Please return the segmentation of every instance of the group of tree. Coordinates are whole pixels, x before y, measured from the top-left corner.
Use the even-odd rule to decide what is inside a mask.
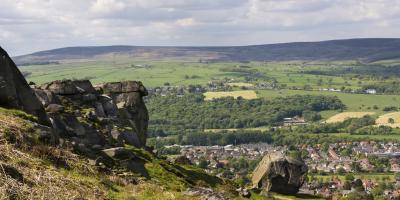
[[[165,97],[155,96],[147,100],[147,106],[149,110],[150,118],[150,131],[152,135],[156,131],[168,135],[178,134],[179,131],[188,130],[221,129],[250,128],[281,125],[284,118],[298,116],[302,116],[307,120],[314,121],[320,119],[320,115],[317,112],[325,110],[337,110],[344,109],[345,105],[336,97],[330,96],[298,95],[268,99],[259,99],[247,100],[240,97],[236,99],[229,97],[205,101],[203,94],[188,94],[181,97],[170,95]]]
[[[299,133],[339,133],[346,132],[351,134],[366,135],[373,135],[392,134],[392,128],[387,126],[375,126],[375,118],[368,115],[361,118],[351,118],[347,119],[342,122],[320,124],[318,123],[299,126],[295,129],[291,130]]]

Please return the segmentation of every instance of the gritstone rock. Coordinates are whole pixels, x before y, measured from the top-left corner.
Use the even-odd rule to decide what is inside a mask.
[[[26,81],[24,77],[19,70],[15,64],[6,52],[0,47],[0,106],[7,108],[22,110],[34,116],[38,117],[39,123],[45,125],[49,125],[51,124],[41,103],[37,98],[35,94]]]
[[[308,168],[302,160],[286,156],[280,153],[274,153],[263,156],[264,157],[255,170],[254,169],[252,180],[254,188],[258,188],[268,192],[270,191],[289,195],[293,195],[297,194],[301,186],[302,186],[306,179]]]

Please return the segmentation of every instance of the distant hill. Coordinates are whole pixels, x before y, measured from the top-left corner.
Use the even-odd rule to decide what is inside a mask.
[[[316,42],[301,42],[244,46],[216,47],[158,47],[154,46],[150,47],[140,46],[107,46],[85,47],[70,47],[38,52],[32,54],[14,57],[14,59],[18,65],[31,64],[35,63],[40,64],[52,63],[64,60],[79,59],[93,59],[106,58],[112,56],[123,56],[135,58],[150,59],[196,59],[209,60],[232,61],[278,61],[301,60],[360,60],[366,62],[400,58],[400,39],[390,38],[369,38],[367,39],[357,39],[335,40]]]

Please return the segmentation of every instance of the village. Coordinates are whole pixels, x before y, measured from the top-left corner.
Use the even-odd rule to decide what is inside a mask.
[[[148,88],[149,94],[157,96],[176,95],[178,96],[183,95],[186,93],[201,93],[208,92],[227,91],[231,91],[239,89],[244,90],[279,90],[283,89],[300,90],[314,90],[322,92],[329,92],[348,93],[367,94],[374,95],[378,93],[375,89],[357,90],[352,90],[340,88],[318,88],[311,89],[307,87],[292,87],[288,88],[285,84],[279,84],[275,81],[260,82],[255,84],[248,82],[243,82],[238,80],[232,79],[224,79],[222,80],[213,80],[209,81],[206,85],[187,85],[189,86],[181,85],[173,85],[170,83],[166,83],[162,86],[152,88]]]
[[[397,175],[400,171],[400,144],[388,142],[386,143],[369,141],[361,142],[333,143],[326,146],[322,145],[308,146],[306,145],[297,147],[309,169],[308,181],[303,185],[302,192],[327,198],[337,199],[348,194],[357,187],[357,181],[365,191],[370,192],[381,189],[384,196],[391,199],[400,197],[400,177]],[[287,153],[291,151],[289,146],[276,146],[264,143],[257,144],[230,145],[222,146],[208,146],[174,145],[164,147],[178,149],[181,157],[186,158],[190,164],[197,165],[204,169],[208,173],[214,174],[220,177],[236,180],[248,181],[252,171],[257,162],[265,155],[272,152],[278,152]]]

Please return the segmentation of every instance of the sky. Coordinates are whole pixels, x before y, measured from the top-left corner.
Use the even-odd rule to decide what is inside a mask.
[[[396,38],[400,36],[400,0],[0,0],[1,9],[0,14],[0,45],[13,56],[31,53],[37,51],[72,46],[130,45],[151,46],[225,46],[280,43],[284,42],[329,40],[333,39],[383,37]]]

